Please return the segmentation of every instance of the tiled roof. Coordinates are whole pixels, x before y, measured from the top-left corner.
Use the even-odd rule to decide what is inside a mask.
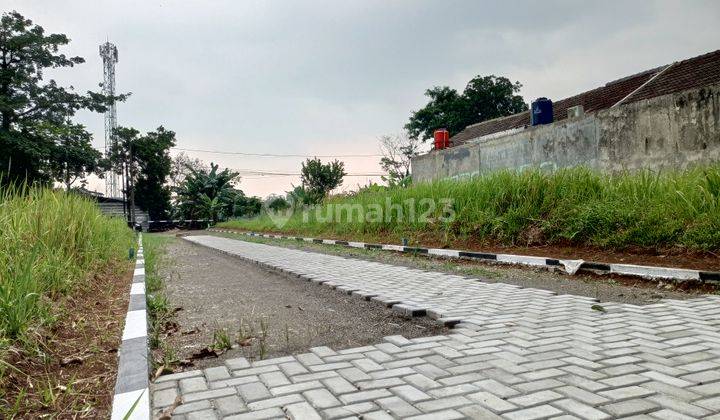
[[[718,83],[720,83],[720,49],[700,56],[674,63],[669,68],[630,97],[625,103],[637,101]]]
[[[553,102],[553,121],[560,121],[567,118],[567,109],[581,104],[586,112],[593,112],[609,108],[620,101],[624,104],[720,82],[720,50],[646,71],[627,77],[613,81],[601,87],[567,98]],[[530,125],[530,111],[520,113],[483,122],[469,126],[452,138],[454,146],[476,138],[499,132],[526,127]]]

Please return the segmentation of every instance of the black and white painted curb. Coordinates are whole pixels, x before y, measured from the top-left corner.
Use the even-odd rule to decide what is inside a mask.
[[[209,219],[174,219],[172,220],[150,220],[147,222],[151,224],[154,223],[198,223],[203,222],[201,223],[211,222],[211,220]]]
[[[116,382],[112,408],[112,419],[134,419],[141,420],[150,419],[149,378],[148,320],[146,306],[144,256],[142,244],[142,236],[140,235],[133,279],[130,291],[130,298],[119,353],[118,372]]]
[[[574,274],[579,271],[586,271],[598,274],[614,274],[654,279],[682,281],[720,282],[720,272],[704,271],[689,269],[595,262],[580,260],[564,259],[506,254],[501,254],[434,248],[412,247],[399,245],[381,244],[301,237],[245,232],[214,228],[209,229],[209,231],[225,233],[232,233],[274,239],[291,239],[314,243],[338,245],[354,248],[383,250],[415,254],[423,254],[451,258],[467,258],[494,263],[515,264],[548,268],[561,268],[569,274]]]

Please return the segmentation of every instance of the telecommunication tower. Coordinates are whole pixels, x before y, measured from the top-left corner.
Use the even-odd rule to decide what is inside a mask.
[[[103,70],[104,78],[102,88],[103,94],[107,96],[115,96],[115,65],[118,61],[118,52],[116,46],[109,41],[99,46],[99,53],[103,60]],[[117,126],[116,106],[114,101],[108,108],[105,114],[105,155],[108,156],[112,147],[116,143],[115,130]],[[105,197],[122,197],[122,190],[121,179],[114,171],[110,170],[105,176],[106,186]]]

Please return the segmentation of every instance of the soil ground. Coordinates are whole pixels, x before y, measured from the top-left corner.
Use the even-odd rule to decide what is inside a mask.
[[[327,346],[337,349],[380,343],[385,335],[402,335],[409,338],[441,334],[447,331],[428,318],[403,319],[382,305],[342,294],[332,289],[267,270],[238,258],[190,243],[178,238],[167,245],[166,254],[160,272],[165,281],[166,293],[171,306],[178,308],[175,319],[180,330],[164,339],[165,346],[172,348],[179,359],[187,359],[218,342],[217,338],[226,339],[234,346],[217,357],[200,358],[193,361],[191,368],[201,368],[218,365],[218,361],[242,356],[255,359],[275,357],[306,352],[312,347]]]
[[[14,367],[5,369],[5,376],[0,379],[0,418],[109,418],[117,370],[117,352],[120,344],[133,272],[131,262],[123,262],[92,275],[68,295],[57,302],[56,321],[51,328],[37,332],[40,345],[36,352],[28,354],[31,349],[11,349],[7,362]]]
[[[570,276],[559,270],[554,272],[539,268],[491,264],[471,260],[451,259],[421,255],[410,255],[385,251],[350,248],[342,246],[301,242],[294,240],[271,239],[206,231],[201,234],[209,234],[285,247],[369,260],[417,268],[430,271],[438,271],[476,278],[491,283],[499,282],[554,291],[559,294],[566,294],[593,297],[603,301],[609,301],[642,305],[654,303],[661,299],[684,299],[693,298],[706,293],[713,293],[717,290],[709,284],[702,288],[687,282],[687,289],[681,289],[685,284],[676,285],[666,282],[661,282],[611,275],[602,276],[582,273]]]

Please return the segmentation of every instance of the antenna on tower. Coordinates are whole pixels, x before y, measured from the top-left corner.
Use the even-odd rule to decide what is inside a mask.
[[[99,45],[99,53],[103,60],[103,70],[104,78],[102,88],[103,94],[107,96],[115,96],[115,65],[118,61],[118,52],[116,46],[109,42]],[[117,141],[115,133],[117,126],[116,105],[114,100],[105,113],[105,156],[109,156],[112,147]],[[111,169],[105,174],[106,188],[105,193],[106,197],[121,197],[121,181],[116,173]]]

